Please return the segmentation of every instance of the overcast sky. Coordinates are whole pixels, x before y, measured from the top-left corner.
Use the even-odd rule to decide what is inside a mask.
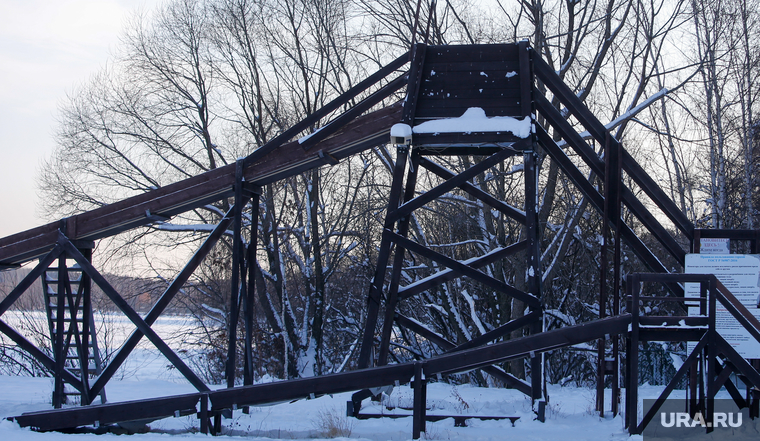
[[[157,0],[0,0],[0,211],[0,238],[45,223],[38,209],[35,175],[39,172],[42,160],[50,156],[54,146],[57,107],[71,90],[105,65],[117,44],[119,34],[129,16],[140,8],[149,9],[161,1]]]

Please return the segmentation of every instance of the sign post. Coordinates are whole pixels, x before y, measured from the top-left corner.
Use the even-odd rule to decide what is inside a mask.
[[[730,240],[727,238],[701,238],[700,241],[700,250],[699,250],[701,254],[730,254],[730,246],[729,248]]]
[[[757,305],[760,298],[760,255],[726,254],[688,254],[686,258],[685,273],[700,274],[712,274],[756,317],[760,320],[760,310]],[[760,358],[760,345],[728,312],[722,305],[718,303],[717,307],[716,326],[718,331],[725,340],[734,347],[741,356],[749,359]],[[699,283],[686,283],[685,297],[699,297]],[[689,307],[689,316],[699,315],[699,307]]]

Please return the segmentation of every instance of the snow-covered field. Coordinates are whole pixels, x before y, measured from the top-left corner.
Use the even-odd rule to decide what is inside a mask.
[[[498,440],[509,438],[524,440],[641,440],[626,433],[621,418],[601,418],[593,411],[595,391],[585,388],[549,386],[549,399],[546,423],[536,422],[529,398],[513,390],[429,383],[427,404],[429,415],[520,416],[514,425],[508,420],[487,420],[469,419],[466,427],[456,427],[452,418],[428,424],[422,439],[463,440]],[[359,420],[345,417],[346,402],[351,398],[349,393],[250,409],[249,415],[239,410],[235,411],[232,419],[223,419],[223,434],[236,437],[282,440],[301,439],[326,439],[329,427],[348,428],[340,439],[361,440],[411,440],[412,418]],[[109,403],[194,392],[193,388],[175,370],[167,368],[168,362],[145,340],[131,355],[119,375],[106,386]],[[0,376],[0,417],[14,416],[26,412],[51,409],[52,379]],[[131,435],[129,440],[207,437],[199,432],[199,421],[193,416],[160,420],[150,423],[150,433]],[[14,423],[2,419],[0,423],[0,440],[36,440],[111,439],[114,435],[39,433],[20,428]],[[361,413],[411,413],[401,408],[411,407],[413,394],[408,384],[394,389],[382,406],[365,400]],[[640,387],[640,399],[656,397],[662,387]],[[156,325],[166,334],[182,324],[175,318]],[[683,392],[675,392],[674,397],[683,397]]]
[[[599,418],[593,411],[594,394],[590,389],[550,386],[546,423],[535,421],[529,400],[515,390],[493,389],[431,383],[428,388],[428,414],[496,416],[520,416],[514,427],[509,420],[467,420],[468,427],[455,427],[452,418],[428,424],[423,439],[462,440],[498,440],[509,438],[524,440],[637,440],[641,437],[629,437],[620,418]],[[236,437],[282,440],[301,439],[325,439],[327,427],[347,426],[351,433],[339,439],[374,440],[406,440],[411,438],[412,418],[359,420],[345,417],[346,402],[351,394],[338,394],[320,398],[251,409],[248,415],[239,410],[235,411],[232,419],[223,419],[223,434]],[[0,376],[0,416],[5,417],[31,411],[50,409],[52,379]],[[169,380],[144,378],[140,380],[128,379],[110,382],[107,389],[109,401],[113,402],[193,392],[191,385]],[[200,422],[193,416],[163,419],[150,423],[150,433],[129,436],[132,440],[206,437],[198,432]],[[46,441],[101,437],[108,440],[117,435],[39,433],[20,428],[14,423],[4,420],[0,424],[0,440],[41,440]],[[412,389],[403,385],[394,390],[383,406],[365,401],[362,413],[405,412],[400,407],[412,407]],[[655,397],[660,387],[641,387],[642,398]],[[398,407],[391,412],[386,406]]]

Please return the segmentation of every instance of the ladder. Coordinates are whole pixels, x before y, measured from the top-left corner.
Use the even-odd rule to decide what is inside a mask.
[[[88,389],[89,379],[100,374],[102,370],[102,361],[98,347],[92,307],[90,299],[90,280],[78,265],[67,266],[65,256],[61,256],[58,261],[46,269],[41,278],[52,351],[56,361],[63,357],[63,367],[81,380],[84,389]],[[53,394],[53,406],[59,408],[64,404],[75,404],[88,405],[93,399],[88,399],[85,392],[81,392],[61,378],[55,384]],[[107,402],[104,389],[100,394],[101,404]],[[58,334],[59,328],[62,332],[62,338]]]

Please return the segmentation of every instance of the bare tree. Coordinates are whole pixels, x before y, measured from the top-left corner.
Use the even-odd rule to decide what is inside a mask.
[[[537,53],[654,175],[671,184],[670,192],[684,214],[705,224],[700,212],[708,207],[711,226],[751,226],[756,224],[756,108],[758,59],[757,0],[656,0],[583,2],[564,0],[497,2],[489,10],[465,0],[431,2],[326,0],[173,0],[149,18],[137,16],[125,36],[119,58],[72,95],[62,109],[59,145],[40,178],[42,199],[49,217],[60,217],[107,204],[227,164],[251,152],[350,87],[390,59],[408,50],[412,41],[436,44],[510,43],[527,38]],[[362,303],[372,272],[394,156],[383,146],[331,168],[313,171],[263,188],[260,205],[245,210],[260,219],[256,280],[258,325],[262,355],[260,370],[290,377],[331,372],[351,367],[350,356],[359,341]],[[598,305],[600,216],[545,154],[539,158],[541,189],[539,212],[544,268],[543,291],[549,326],[561,326],[597,317],[608,305]],[[461,261],[526,236],[522,226],[456,189],[411,217],[410,234],[414,239]],[[452,342],[463,342],[525,313],[526,305],[472,282],[452,281],[404,303],[405,312],[430,324]],[[116,238],[110,247],[162,281],[178,270],[175,262],[143,258],[151,248],[184,250],[197,244],[197,232],[206,231],[227,210],[227,200]],[[177,303],[199,317],[198,335],[222,348],[230,321],[230,243],[227,238]],[[525,205],[520,161],[501,164],[475,179],[475,186],[518,208]],[[399,360],[428,355],[437,350],[430,343],[399,332],[392,355]],[[526,284],[517,259],[488,265],[484,271],[520,289]],[[409,284],[440,269],[434,262],[409,256],[402,277]],[[444,163],[450,170],[462,170],[481,161],[476,157],[461,157]],[[626,210],[626,221],[661,254],[656,242]],[[438,176],[421,172],[418,187],[423,190],[441,182]],[[589,370],[589,354],[568,357],[577,371]],[[202,360],[215,378],[222,374],[217,356]],[[710,154],[702,169],[696,161],[695,143]],[[559,101],[537,83],[537,87],[561,112]],[[516,375],[524,375],[522,362],[509,366]],[[582,166],[591,182],[597,178]]]

